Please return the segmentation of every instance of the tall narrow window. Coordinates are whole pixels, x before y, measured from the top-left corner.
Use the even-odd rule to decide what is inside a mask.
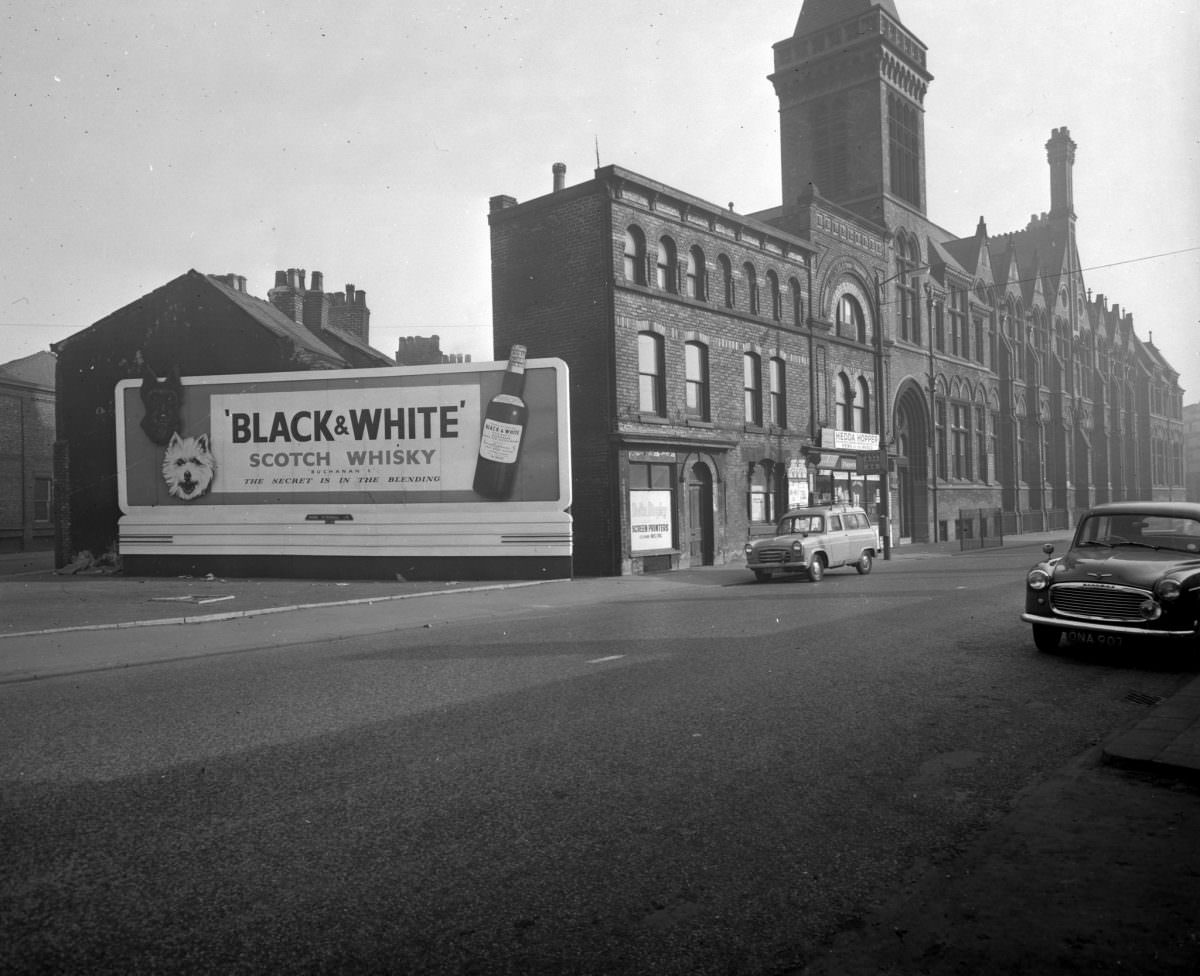
[[[771,358],[769,366],[769,418],[771,423],[776,426],[782,428],[787,426],[786,392],[786,364],[782,358]]]
[[[697,342],[688,342],[685,346],[685,409],[688,416],[705,421],[710,420],[709,403],[708,351],[704,344]]]
[[[867,340],[865,322],[861,307],[856,299],[849,295],[843,295],[839,301],[836,314],[836,328],[838,336],[853,339],[864,344]]]
[[[791,278],[789,284],[789,289],[791,298],[792,310],[792,323],[794,327],[801,328],[804,323],[804,318],[801,286],[797,279]]]
[[[761,426],[762,418],[761,359],[756,353],[748,352],[743,355],[744,367],[744,414],[746,423],[755,426]]]
[[[657,416],[666,416],[664,372],[664,344],[663,337],[655,333],[642,332],[638,338],[639,389],[639,409],[642,413]]]
[[[975,406],[975,428],[978,480],[985,482],[989,481],[989,469],[987,457],[988,447],[987,422],[987,414],[984,406]]]
[[[657,274],[657,286],[661,290],[673,293],[678,292],[678,275],[676,250],[674,242],[668,237],[662,237],[659,242],[656,270]]]
[[[705,257],[703,251],[697,246],[693,246],[689,252],[687,268],[687,297],[702,301],[707,300],[707,282]]]
[[[752,314],[758,314],[759,310],[759,295],[757,277],[754,265],[748,262],[743,265],[743,272],[746,279],[748,311]]]
[[[49,522],[52,517],[52,479],[43,477],[34,477],[33,517],[35,522]]]
[[[948,478],[947,443],[947,406],[945,398],[939,397],[936,400],[935,424],[936,428],[935,439],[937,454],[937,477],[944,480]]]
[[[646,261],[645,238],[640,228],[634,226],[627,229],[625,235],[624,258],[624,276],[626,281],[640,285],[646,285]]]
[[[888,97],[890,176],[890,188],[892,193],[910,203],[920,207],[920,144],[918,113],[916,108],[897,94],[893,93]]]
[[[722,280],[722,298],[725,307],[730,308],[734,307],[735,297],[734,282],[732,265],[729,258],[723,254],[718,257],[718,264]]]
[[[969,408],[965,405],[956,403],[951,405],[952,435],[952,476],[957,479],[964,479],[969,477],[968,465],[969,445]]]
[[[846,374],[842,373],[837,377],[836,386],[837,403],[836,422],[837,429],[848,431],[854,430],[853,407],[855,396],[850,380]]]
[[[870,397],[868,384],[865,378],[859,377],[856,386],[856,395],[854,401],[854,430],[861,432],[870,432]]]
[[[782,316],[782,306],[779,280],[777,274],[773,271],[769,270],[766,274],[769,296],[771,318],[775,321],[780,321]]]

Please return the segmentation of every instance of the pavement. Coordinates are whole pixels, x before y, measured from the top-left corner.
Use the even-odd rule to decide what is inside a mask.
[[[229,579],[213,577],[126,577],[106,566],[55,570],[51,551],[0,553],[0,658],[21,639],[83,631],[195,624],[324,607],[376,603],[439,595],[443,596],[537,585],[542,581],[480,582],[421,582],[402,580]],[[1173,696],[1155,705],[1140,723],[1111,735],[1102,745],[1104,759],[1113,764],[1186,777],[1200,777],[1200,679],[1196,677]],[[890,554],[893,561],[946,557],[983,558],[997,549],[961,551],[957,542],[896,546]],[[1051,541],[1060,551],[1069,541],[1065,531],[1005,537],[1003,549],[1029,548],[1032,562],[1040,545]]]

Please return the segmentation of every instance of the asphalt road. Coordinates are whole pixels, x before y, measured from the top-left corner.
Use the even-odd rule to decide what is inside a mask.
[[[817,586],[799,581],[753,584],[744,570],[711,570],[636,581],[585,581],[449,600],[304,612],[257,623],[197,625],[194,642],[136,665],[0,686],[0,858],[0,969],[6,972],[187,973],[779,974],[892,970],[886,942],[914,946],[904,911],[921,910],[993,859],[1024,809],[1084,820],[1064,782],[1078,783],[1077,769],[1099,777],[1089,812],[1141,787],[1139,812],[1170,808],[1174,832],[1158,837],[1157,858],[1183,866],[1169,899],[1200,896],[1188,830],[1199,825],[1194,794],[1093,769],[1096,744],[1195,675],[1188,662],[1038,655],[1018,617],[1027,553],[996,552],[882,564],[867,578],[840,570]],[[1141,965],[1111,972],[1193,972],[1200,922],[1182,926],[1174,903],[1150,906],[1115,949],[1089,924],[1080,891],[1050,887],[1041,897],[1070,894],[1084,938],[1066,957],[1091,968],[1006,970],[1102,972],[1128,958]],[[993,949],[1016,939],[1011,915],[988,931]],[[982,908],[1022,900],[1020,891],[997,892]],[[92,642],[130,640],[120,632],[94,632]]]

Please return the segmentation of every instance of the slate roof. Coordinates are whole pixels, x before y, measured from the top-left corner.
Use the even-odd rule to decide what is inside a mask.
[[[54,391],[57,359],[51,352],[40,351],[29,356],[17,359],[0,365],[0,382],[10,382]]]

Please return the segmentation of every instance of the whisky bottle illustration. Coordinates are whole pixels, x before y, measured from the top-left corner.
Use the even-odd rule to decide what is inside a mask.
[[[476,469],[473,486],[477,493],[496,500],[508,499],[512,491],[519,453],[528,418],[528,409],[523,399],[526,351],[525,346],[513,345],[511,350],[500,393],[491,399],[484,414]]]

